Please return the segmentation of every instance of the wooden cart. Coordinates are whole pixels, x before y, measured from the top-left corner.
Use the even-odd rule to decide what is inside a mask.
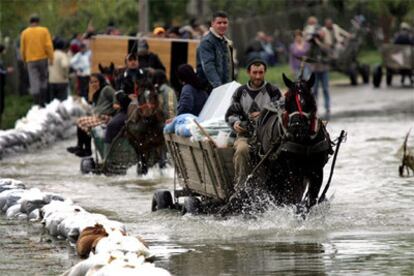
[[[414,78],[414,47],[409,45],[384,44],[381,48],[381,52],[383,64],[376,66],[373,73],[373,83],[376,88],[380,87],[382,80],[384,68],[385,70],[385,74],[387,87],[392,85],[392,80],[394,75],[406,75],[410,82],[410,78]],[[409,84],[413,85],[413,83]]]
[[[164,134],[165,140],[168,151],[174,164],[176,176],[180,188],[174,187],[174,193],[175,203],[173,203],[172,197],[170,192],[165,190],[156,191],[153,198],[152,206],[152,210],[155,211],[160,209],[176,207],[181,208],[183,213],[189,212],[193,213],[198,212],[201,207],[203,208],[207,205],[219,205],[226,202],[231,192],[233,185],[234,174],[233,157],[234,151],[232,147],[220,148],[210,141],[192,141],[188,138],[178,136],[174,134]],[[184,200],[184,204],[178,204],[179,197],[188,197]]]

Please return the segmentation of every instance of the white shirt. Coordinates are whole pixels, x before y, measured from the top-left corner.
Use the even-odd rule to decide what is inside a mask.
[[[53,64],[49,66],[49,83],[68,83],[69,65],[69,59],[68,55],[64,52],[60,50],[56,50],[55,49],[54,54]]]
[[[89,76],[91,73],[91,61],[90,63],[91,51],[89,50],[88,49],[85,53],[79,52],[72,57],[70,63],[71,67],[75,70],[76,70],[78,76]]]

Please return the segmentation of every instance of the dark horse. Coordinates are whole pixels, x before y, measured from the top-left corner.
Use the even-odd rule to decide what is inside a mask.
[[[126,68],[115,68],[115,66],[113,62],[111,62],[109,66],[103,66],[100,64],[98,64],[99,71],[104,75],[106,80],[114,89],[118,90],[119,88],[119,83],[117,83],[117,81],[121,75],[125,72]]]
[[[152,84],[149,81],[139,82],[139,88],[137,82],[135,92],[136,96],[136,100],[131,103],[128,109],[128,120],[126,123],[126,130],[128,139],[133,146],[138,156],[139,162],[137,172],[140,174],[146,174],[148,167],[153,165],[161,159],[162,150],[164,143],[163,129],[165,119],[160,106],[158,94]]]
[[[323,180],[323,168],[328,160],[329,155],[333,153],[331,141],[323,123],[317,116],[317,106],[314,98],[310,91],[314,81],[314,75],[307,81],[300,79],[294,83],[283,74],[284,81],[288,89],[285,98],[284,105],[266,107],[261,113],[256,125],[255,148],[252,153],[256,160],[263,160],[254,172],[255,177],[249,176],[243,189],[236,191],[230,198],[228,203],[221,211],[225,213],[243,210],[245,207],[248,211],[263,210],[267,204],[286,205],[293,205],[298,207],[302,210],[307,210],[317,203],[318,196]]]

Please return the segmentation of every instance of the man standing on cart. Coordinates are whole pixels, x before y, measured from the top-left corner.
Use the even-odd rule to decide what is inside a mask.
[[[237,137],[234,143],[234,147],[235,151],[233,160],[235,171],[235,190],[241,189],[251,169],[249,163],[250,159],[249,148],[249,140],[252,136],[256,123],[258,117],[265,106],[271,103],[276,103],[281,97],[281,93],[279,89],[265,80],[265,76],[267,67],[266,63],[262,60],[252,60],[247,67],[247,73],[250,79],[247,84],[239,87],[235,92],[232,98],[232,103],[226,113],[225,120],[236,133]]]
[[[215,88],[231,81],[234,80],[234,73],[233,50],[232,41],[228,39],[225,35],[227,31],[229,22],[227,14],[221,11],[219,11],[213,14],[212,19],[211,26],[208,34],[203,37],[197,50],[197,74],[203,81],[208,91],[210,91]]]

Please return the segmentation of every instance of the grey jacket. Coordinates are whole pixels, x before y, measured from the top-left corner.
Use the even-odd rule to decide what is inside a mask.
[[[276,103],[281,97],[281,92],[277,87],[270,84],[265,81],[261,87],[256,89],[251,88],[248,84],[239,87],[234,93],[232,99],[232,103],[227,111],[225,115],[225,119],[229,126],[233,128],[234,123],[238,121],[242,122],[249,120],[248,115],[253,112],[262,111],[265,106],[271,103]],[[254,95],[254,98],[251,96]]]
[[[233,50],[231,45],[231,41],[225,38],[222,39],[218,37],[210,30],[210,31],[202,40],[197,50],[197,75],[205,82],[214,88],[234,80],[233,71],[234,66],[233,61]]]

